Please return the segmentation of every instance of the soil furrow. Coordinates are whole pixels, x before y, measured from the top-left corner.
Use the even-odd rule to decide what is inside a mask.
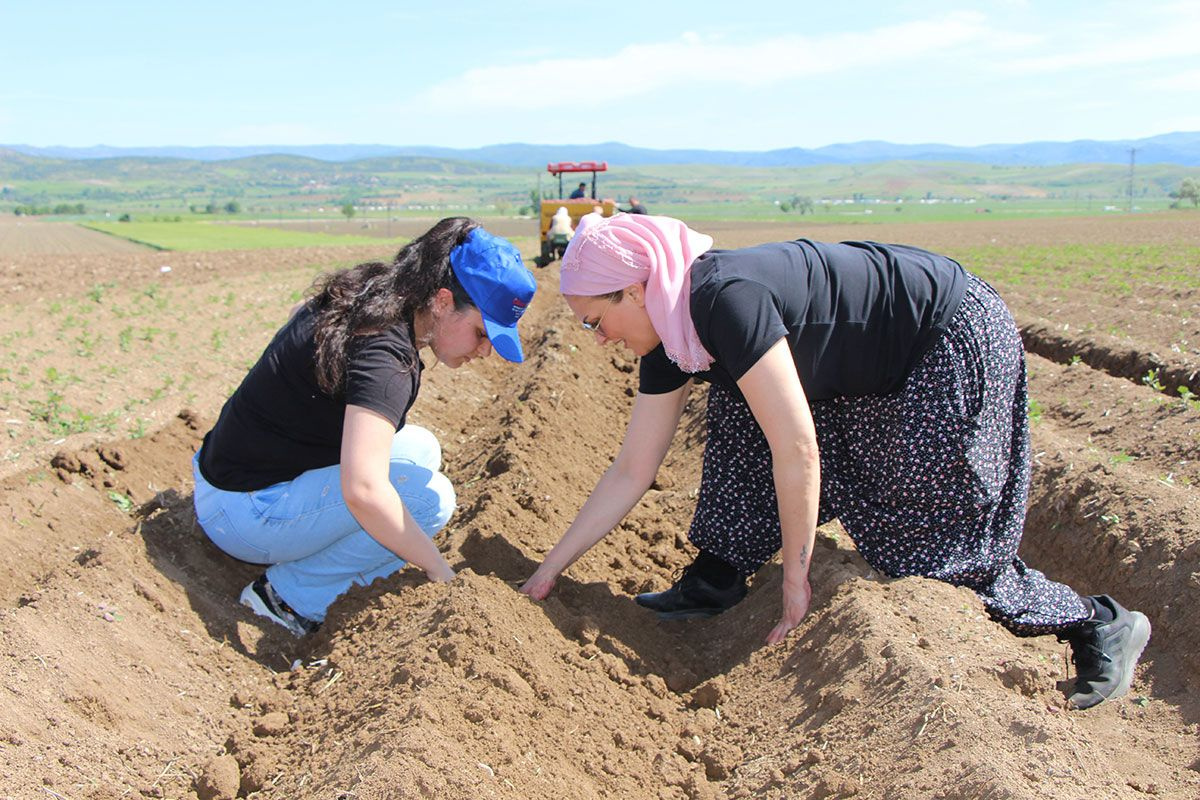
[[[1080,363],[1058,363],[1030,354],[1027,358],[1029,369],[1030,414],[1035,435],[1043,418],[1047,419],[1113,466],[1136,465],[1165,485],[1186,488],[1200,486],[1200,404],[1166,396],[1143,384],[1113,377]]]
[[[1117,377],[1151,386],[1173,397],[1180,397],[1180,387],[1190,391],[1193,386],[1200,390],[1200,361],[1187,355],[1170,352],[1159,353],[1144,343],[1129,342],[1104,333],[1092,332],[1085,335],[1076,335],[1049,321],[1017,312],[1016,315],[1026,350],[1050,360],[1065,364],[1078,361]]]
[[[1193,492],[1163,484],[1153,473],[1128,465],[1114,466],[1085,443],[1045,423],[1034,432],[1035,465],[1022,555],[1033,565],[1085,593],[1110,593],[1128,607],[1140,609],[1149,617],[1156,631],[1146,658],[1154,665],[1159,654],[1169,654],[1169,665],[1179,659],[1188,667],[1182,671],[1150,669],[1169,696],[1193,684],[1200,673],[1200,636],[1195,628],[1193,611],[1200,603],[1200,501]]]

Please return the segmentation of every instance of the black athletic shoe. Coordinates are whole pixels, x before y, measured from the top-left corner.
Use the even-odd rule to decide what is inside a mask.
[[[1070,643],[1077,675],[1075,685],[1067,701],[1076,709],[1087,709],[1125,694],[1131,682],[1138,659],[1150,637],[1152,627],[1143,613],[1127,610],[1106,594],[1087,598],[1091,603],[1106,606],[1114,618],[1111,622],[1092,620],[1082,623],[1079,629],[1062,638]]]
[[[745,597],[748,591],[744,577],[739,575],[730,587],[723,589],[717,588],[698,575],[692,565],[685,569],[674,585],[662,592],[638,594],[635,598],[636,603],[657,612],[660,619],[681,619],[693,617],[710,617],[719,614],[735,605]]]
[[[264,574],[243,589],[239,601],[257,614],[285,628],[295,636],[300,637],[315,632],[321,624],[302,616],[293,610],[275,591]]]

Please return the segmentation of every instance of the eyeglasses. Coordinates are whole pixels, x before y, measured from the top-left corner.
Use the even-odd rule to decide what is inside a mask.
[[[615,298],[610,297],[609,301],[605,308],[598,317],[595,322],[590,322],[585,319],[581,320],[580,323],[583,329],[591,333],[597,333],[602,336],[607,336],[601,327],[604,316],[611,307]]]

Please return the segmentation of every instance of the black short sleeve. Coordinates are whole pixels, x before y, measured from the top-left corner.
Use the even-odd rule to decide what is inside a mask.
[[[414,354],[407,342],[393,336],[383,335],[364,338],[349,356],[347,364],[345,398],[347,405],[356,405],[376,411],[389,420],[397,429],[401,427],[417,390],[419,368],[414,364]]]
[[[646,394],[664,394],[669,393],[683,386],[692,376],[682,370],[668,358],[661,343],[658,347],[640,359],[639,368],[639,392]]]
[[[701,343],[715,360],[709,370],[689,376],[737,390],[737,381],[779,340],[785,337],[809,401],[889,393],[900,389],[920,359],[950,324],[965,291],[967,275],[957,261],[910,246],[868,242],[820,243],[803,239],[734,250],[711,250],[698,257],[690,268],[689,311]],[[688,377],[659,350],[643,358],[641,385],[643,393],[664,392],[680,386]]]
[[[702,344],[715,361],[711,369],[695,373],[687,373],[670,360],[661,345],[641,359],[639,377],[639,391],[645,394],[661,394],[673,391],[691,379],[703,382],[713,382],[737,391],[736,383],[772,345],[788,334],[771,291],[760,284],[747,280],[735,280],[724,284],[714,295],[711,303],[705,299],[698,301],[693,295],[692,318]]]
[[[763,285],[751,280],[739,279],[727,282],[716,292],[711,305],[705,309],[693,309],[693,319],[702,342],[707,350],[736,383],[772,346],[790,333],[783,322],[773,293]]]
[[[200,453],[200,471],[213,486],[230,491],[251,491],[292,479],[303,472],[339,463],[346,405],[359,405],[380,413],[399,430],[419,390],[421,367],[407,321],[379,334],[356,338],[348,353],[346,378],[343,390],[330,395],[321,388],[315,375],[315,321],[310,308],[301,309],[278,333],[223,408],[216,424],[206,437]]]

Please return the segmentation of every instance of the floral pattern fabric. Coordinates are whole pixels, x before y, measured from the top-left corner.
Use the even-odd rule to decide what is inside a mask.
[[[811,403],[820,452],[821,480],[819,524],[838,517],[871,567],[891,577],[924,576],[975,590],[994,619],[1020,636],[1062,632],[1090,617],[1090,606],[1072,589],[1027,566],[1016,554],[1023,532],[1030,477],[1030,453],[1025,362],[1022,344],[1011,314],[995,291],[978,277],[970,276],[967,293],[944,335],[927,352],[900,391],[884,396],[843,397]],[[782,547],[769,445],[743,398],[738,393],[712,385],[708,398],[706,446],[700,495],[688,538],[698,547],[719,556],[746,574],[754,573]]]

